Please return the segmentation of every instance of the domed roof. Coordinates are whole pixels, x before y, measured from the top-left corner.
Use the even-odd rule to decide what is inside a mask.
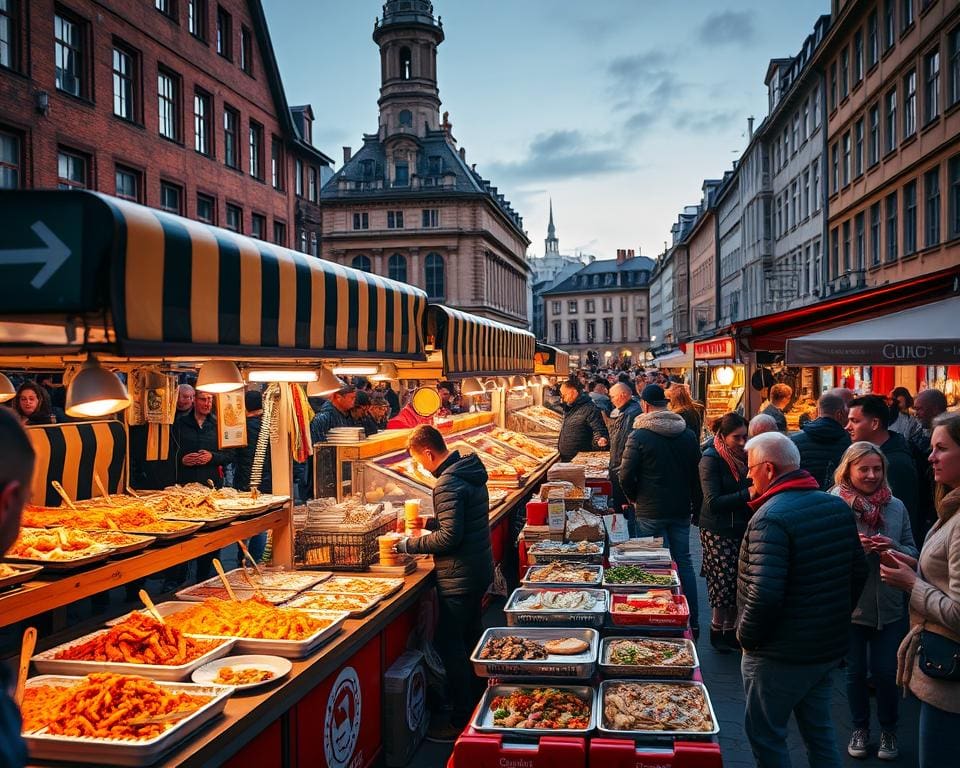
[[[432,25],[437,24],[433,14],[433,4],[428,0],[388,0],[384,3],[382,25],[417,23]]]

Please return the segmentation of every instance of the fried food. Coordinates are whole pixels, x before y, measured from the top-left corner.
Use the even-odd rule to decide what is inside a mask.
[[[291,602],[290,606],[302,610],[325,611],[341,611],[362,612],[378,601],[377,595],[352,594],[336,595],[338,594],[309,593]]]
[[[167,722],[138,724],[136,720],[181,712],[185,716],[208,703],[212,697],[173,691],[139,676],[95,673],[71,686],[40,685],[27,687],[22,708],[24,732],[31,732],[45,727],[47,733],[60,736],[133,740],[150,740],[176,725],[177,720]]]
[[[588,651],[590,647],[589,643],[577,638],[569,637],[545,641],[544,646],[549,654],[554,655],[562,655],[566,656],[573,655],[578,655]]]
[[[498,727],[530,729],[585,729],[589,727],[591,716],[591,709],[589,704],[571,692],[553,688],[542,688],[526,689],[522,688],[514,691],[508,696],[497,696],[492,699],[490,708],[493,712],[494,725]]]
[[[693,667],[694,661],[686,640],[658,640],[647,638],[636,639],[620,639],[611,641],[608,647],[608,663],[627,666],[648,666]]]
[[[19,572],[16,569],[7,564],[0,563],[0,578],[4,578],[12,576]]]
[[[255,597],[248,600],[237,601],[210,599],[165,617],[168,624],[188,633],[261,639],[299,641],[305,640],[332,624],[331,620],[318,618],[299,610],[275,607],[264,600]]]
[[[605,692],[602,709],[605,727],[617,730],[668,731],[711,731],[714,726],[703,690],[700,686],[669,683],[617,683],[608,687]]]
[[[69,561],[101,553],[110,549],[107,545],[99,543],[81,531],[61,527],[53,529],[41,529],[23,528],[13,546],[7,551],[7,557],[47,561]]]
[[[180,530],[187,526],[184,522],[163,520],[148,503],[127,499],[127,502],[119,506],[95,505],[91,502],[82,502],[75,511],[65,507],[40,507],[29,505],[24,508],[23,525],[41,527],[62,526],[84,530],[111,530],[116,529],[146,533],[168,533]]]
[[[595,584],[599,582],[600,572],[598,568],[583,565],[578,563],[556,562],[544,566],[531,568],[527,575],[530,582],[545,583],[578,583]]]
[[[219,669],[214,682],[218,684],[231,685],[246,685],[258,683],[273,679],[276,675],[272,670],[253,668],[235,669],[232,667],[226,666]]]
[[[176,627],[162,624],[152,617],[140,612],[134,612],[126,620],[82,643],[71,646],[58,652],[54,658],[61,660],[71,660],[176,666],[192,662],[215,648],[220,643],[212,640],[203,640],[185,635]]]
[[[479,658],[485,660],[507,661],[512,660],[537,660],[546,659],[548,655],[547,650],[543,644],[518,636],[509,636],[491,638],[480,651]]]
[[[395,579],[368,577],[357,577],[335,576],[317,585],[312,591],[337,594],[341,593],[385,596],[396,590],[398,586],[403,584],[403,579]]]

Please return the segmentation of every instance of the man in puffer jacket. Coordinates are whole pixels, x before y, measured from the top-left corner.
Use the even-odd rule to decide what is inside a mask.
[[[493,559],[489,525],[489,501],[486,469],[475,453],[464,457],[457,451],[449,452],[440,432],[430,425],[422,425],[414,430],[408,442],[409,455],[438,479],[432,494],[436,529],[427,535],[403,539],[396,548],[403,553],[433,555],[439,602],[439,619],[434,644],[447,672],[451,710],[449,722],[431,723],[430,738],[436,741],[454,741],[464,727],[480,694],[480,684],[473,672],[468,658],[482,635],[482,599],[494,576]]]
[[[615,408],[611,415],[612,420],[609,427],[610,443],[609,477],[612,487],[611,504],[616,512],[620,513],[628,501],[620,486],[619,469],[627,438],[632,430],[635,419],[642,413],[640,403],[633,397],[630,385],[618,381],[610,390],[611,401]],[[634,517],[631,509],[627,515],[628,521],[632,521]]]
[[[779,433],[764,433],[746,443],[754,511],[741,547],[738,574],[738,639],[743,649],[741,670],[745,692],[745,728],[759,767],[790,765],[786,741],[787,724],[793,712],[806,745],[810,766],[837,768],[841,765],[831,715],[832,674],[847,651],[851,611],[857,604],[866,579],[866,562],[852,511],[840,499],[820,491],[818,481],[800,467],[799,451],[789,438]]]
[[[829,391],[821,395],[818,401],[818,418],[805,424],[799,433],[790,436],[800,453],[800,468],[810,473],[818,482],[821,490],[826,491],[834,484],[833,477],[843,455],[852,442],[845,428],[847,423],[848,415],[846,405],[841,397]]]
[[[702,504],[702,490],[699,477],[700,451],[697,438],[680,415],[668,410],[664,390],[657,384],[646,385],[641,394],[642,414],[635,419],[633,432],[628,436],[618,474],[623,493],[635,506],[634,536],[662,536],[678,568],[678,574],[689,605],[691,627],[695,635],[699,635],[697,584],[690,551],[690,525],[693,513],[698,513]]]
[[[573,459],[579,452],[600,450],[608,447],[609,441],[608,430],[603,420],[602,413],[589,396],[583,392],[583,386],[578,379],[572,377],[561,385],[561,397],[564,415],[558,442],[558,449],[561,461],[567,462]]]

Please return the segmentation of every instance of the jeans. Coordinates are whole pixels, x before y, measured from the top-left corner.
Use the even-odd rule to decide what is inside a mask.
[[[253,559],[259,563],[265,550],[267,542],[267,532],[265,531],[253,536],[248,540],[246,545]],[[240,557],[240,563],[244,562],[244,558]]]
[[[837,662],[814,664],[794,664],[743,653],[741,668],[745,694],[745,729],[759,768],[790,768],[791,760],[786,741],[788,723],[791,713],[795,716],[802,737],[805,743],[811,768],[838,768],[842,765],[831,716],[832,672],[838,666]]]
[[[440,592],[438,596],[439,610],[438,624],[434,639],[435,648],[443,663],[447,674],[447,687],[452,724],[461,728],[466,724],[481,695],[483,685],[474,673],[469,658],[482,634],[482,593],[447,595]]]
[[[698,587],[690,550],[690,520],[654,520],[637,518],[634,523],[637,537],[658,536],[663,538],[670,551],[672,559],[677,563],[679,580],[690,609],[690,620],[691,628],[699,629],[698,598]]]
[[[881,729],[885,731],[895,731],[898,719],[899,691],[896,683],[897,651],[907,629],[901,620],[885,625],[881,630],[852,623],[850,629],[850,645],[847,658],[846,686],[853,727],[869,729],[870,717],[869,693],[867,681],[869,675],[876,686],[877,714]]]
[[[919,724],[919,768],[957,768],[957,735],[960,730],[960,714],[948,712],[921,701]],[[916,670],[913,674],[924,674]]]

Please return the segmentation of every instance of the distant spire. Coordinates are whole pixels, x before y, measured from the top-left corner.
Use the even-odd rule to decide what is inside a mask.
[[[556,229],[554,223],[552,205],[552,197],[550,197],[549,220],[547,231],[547,237],[545,241],[545,255],[559,255],[559,242],[556,236]]]

